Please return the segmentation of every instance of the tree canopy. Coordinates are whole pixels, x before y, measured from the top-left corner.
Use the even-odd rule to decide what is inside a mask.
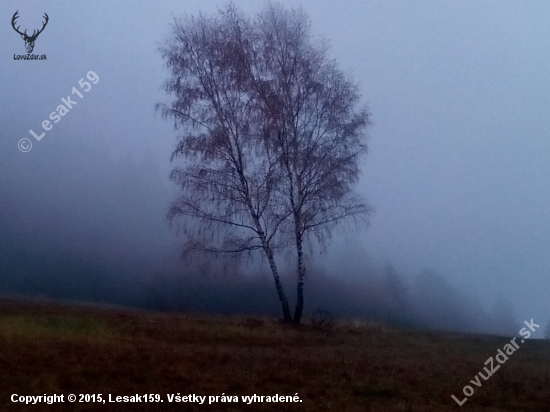
[[[322,242],[345,220],[365,224],[371,209],[353,190],[360,176],[360,162],[367,152],[366,131],[371,119],[366,107],[359,107],[360,99],[358,88],[329,57],[325,42],[311,39],[309,18],[300,10],[287,10],[270,2],[255,18],[247,18],[230,3],[216,16],[188,17],[174,21],[172,36],[161,52],[171,76],[164,88],[173,99],[170,103],[156,105],[164,118],[173,120],[179,135],[171,160],[182,159],[170,176],[181,188],[181,196],[172,204],[169,217],[185,216],[187,231],[183,254],[201,253],[247,255],[260,251],[269,263],[285,319],[299,323],[302,315],[305,268],[303,245],[311,234]],[[297,262],[297,300],[293,317],[280,278],[274,254],[289,247],[295,251]]]

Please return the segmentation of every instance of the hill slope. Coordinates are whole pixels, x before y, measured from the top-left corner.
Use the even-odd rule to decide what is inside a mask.
[[[478,378],[481,388],[470,382],[485,367],[484,362],[510,343],[510,338],[390,329],[358,322],[345,322],[334,325],[308,324],[299,328],[280,325],[275,319],[170,314],[45,303],[0,301],[0,410],[5,411],[188,411],[213,410],[236,411],[431,411],[435,412],[463,410],[482,411],[550,411],[550,342],[527,340],[487,381]],[[10,401],[14,393],[16,400],[25,400],[19,396],[63,395],[64,402],[53,405],[42,403],[27,406]],[[461,408],[451,397],[464,400],[463,388],[467,384],[475,391]],[[185,403],[177,402],[176,396],[196,395]],[[97,395],[88,397],[89,402],[79,402],[80,394]],[[265,396],[262,401],[241,397],[254,395]],[[77,402],[69,403],[68,394],[77,394]],[[138,403],[108,402],[115,400],[133,400]]]

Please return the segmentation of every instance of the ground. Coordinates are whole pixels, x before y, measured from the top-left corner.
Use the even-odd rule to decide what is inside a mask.
[[[193,411],[211,410],[230,411],[354,411],[371,412],[519,411],[550,412],[550,342],[531,339],[522,344],[492,376],[478,387],[469,382],[485,367],[485,361],[510,342],[512,338],[397,329],[359,321],[341,321],[336,324],[306,321],[302,327],[289,327],[272,318],[171,314],[79,305],[3,300],[0,304],[0,411]],[[30,396],[64,394],[64,403],[27,405],[10,402],[13,394]],[[243,402],[241,396],[287,396],[298,402]],[[193,394],[206,397],[204,404],[169,402],[168,395],[185,396]],[[141,395],[141,403],[110,403],[118,396]],[[463,387],[471,385],[475,391],[461,407],[450,396],[464,399]],[[80,394],[101,395],[106,402],[78,402]],[[144,402],[144,394],[158,395],[162,403]],[[77,403],[68,403],[68,394],[77,394]],[[231,398],[232,402],[222,402],[221,394]],[[210,396],[221,396],[209,406]]]

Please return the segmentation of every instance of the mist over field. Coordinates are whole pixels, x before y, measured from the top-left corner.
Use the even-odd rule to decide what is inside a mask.
[[[280,1],[284,7],[299,6],[311,17],[313,33],[330,40],[330,53],[359,84],[362,97],[372,114],[373,125],[369,130],[369,149],[358,190],[375,209],[367,231],[339,231],[325,250],[308,255],[305,290],[305,315],[326,311],[336,317],[361,317],[406,326],[515,335],[525,319],[545,325],[550,317],[550,268],[549,160],[550,54],[549,5],[541,0],[527,4],[491,1],[454,3],[432,0],[418,4],[393,1],[348,2],[342,4],[326,1]],[[0,295],[86,301],[164,310],[281,315],[268,264],[260,259],[242,267],[220,260],[205,269],[179,259],[184,233],[165,219],[170,205],[179,192],[168,177],[173,166],[169,158],[177,140],[172,125],[153,112],[156,103],[168,101],[160,86],[169,77],[158,50],[166,39],[174,16],[215,12],[224,2],[173,1],[64,4],[26,1],[0,3],[0,136]],[[99,81],[38,143],[28,131],[42,132],[41,124],[90,70],[98,74]],[[24,54],[24,42],[9,23],[17,9],[23,27],[39,27],[44,11],[51,18],[36,42],[34,54],[47,54],[47,61],[14,61],[13,54]],[[282,254],[283,282],[293,304],[295,283],[294,256]],[[262,8],[261,2],[235,2],[248,15]],[[33,149],[23,154],[16,145],[22,138],[31,138]]]

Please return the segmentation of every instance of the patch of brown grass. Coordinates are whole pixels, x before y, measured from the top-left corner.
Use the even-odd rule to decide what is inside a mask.
[[[462,400],[462,389],[482,369],[484,361],[510,340],[505,338],[445,333],[403,331],[361,321],[327,322],[311,321],[300,327],[282,325],[270,318],[164,314],[147,312],[40,303],[24,303],[1,301],[0,309],[0,410],[5,411],[188,411],[211,410],[238,411],[339,411],[440,412],[461,410],[550,412],[550,344],[540,341],[528,341],[474,394],[461,409],[451,398],[452,393]],[[108,395],[159,394],[164,403],[105,404],[75,403],[23,405],[9,402],[12,393],[25,395],[62,394],[102,394],[105,399]],[[240,403],[218,403],[211,405],[169,403],[166,394],[237,395]],[[256,403],[248,405],[240,401],[240,395],[293,395],[298,393],[302,403]]]

